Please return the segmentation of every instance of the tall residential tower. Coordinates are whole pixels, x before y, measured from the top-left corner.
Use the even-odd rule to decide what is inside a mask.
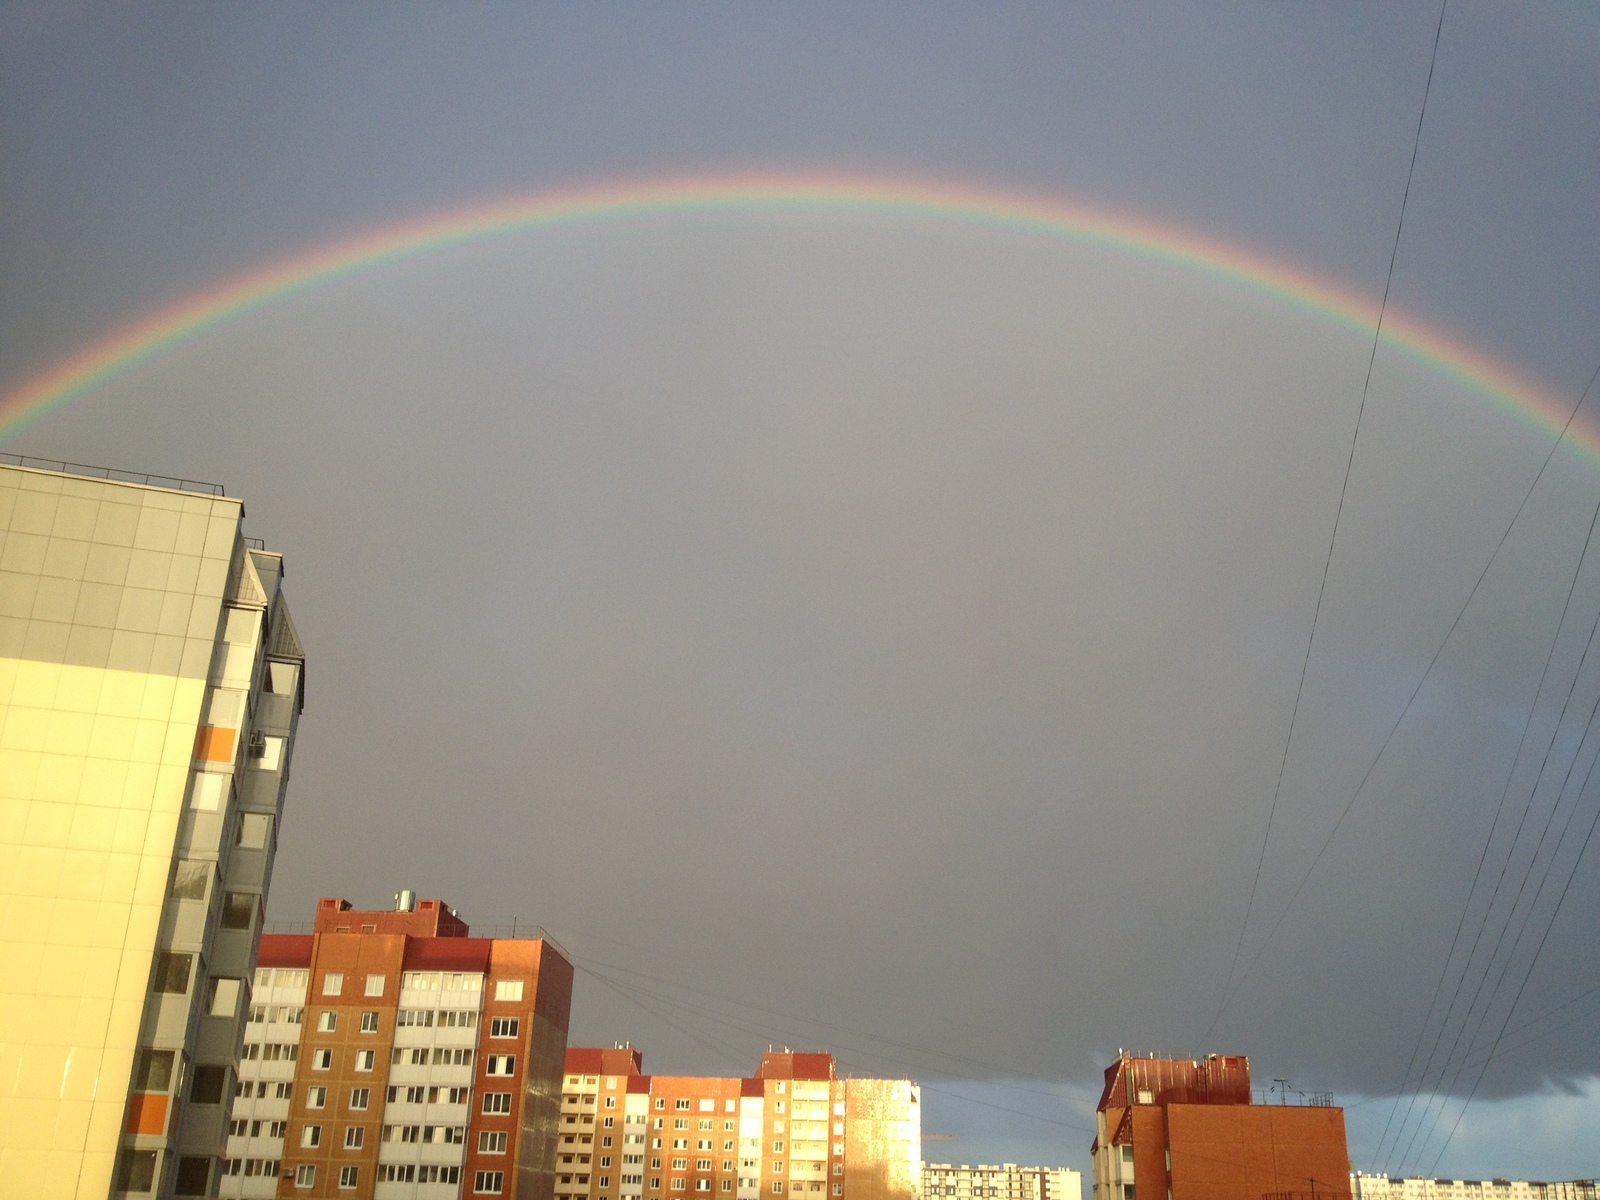
[[[303,653],[281,591],[282,559],[242,536],[243,505],[211,485],[36,468],[23,461],[0,466],[0,963],[0,1176],[6,1195],[42,1198],[213,1194],[280,816],[303,692]]]

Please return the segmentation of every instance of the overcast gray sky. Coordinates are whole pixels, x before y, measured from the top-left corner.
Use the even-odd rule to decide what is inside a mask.
[[[507,237],[340,281],[207,333],[6,439],[5,450],[223,481],[286,561],[310,684],[269,916],[302,921],[320,894],[380,905],[403,885],[448,899],[471,921],[544,924],[579,960],[573,1041],[634,1040],[653,1070],[747,1072],[768,1042],[834,1048],[850,1071],[909,1073],[927,1084],[925,1128],[962,1135],[928,1157],[1086,1162],[1096,1075],[1117,1049],[1250,1053],[1258,1076],[1348,1100],[1355,1165],[1430,1170],[1501,1026],[1507,1029],[1439,1173],[1593,1176],[1600,1123],[1600,847],[1577,859],[1600,789],[1579,790],[1600,738],[1579,738],[1600,690],[1600,653],[1578,666],[1600,602],[1600,547],[1585,563],[1555,635],[1600,491],[1594,460],[1560,447],[1364,791],[1349,803],[1551,448],[1551,438],[1388,351],[1376,359],[1317,633],[1233,999],[1221,1006],[1265,834],[1372,340],[1199,273],[1036,234],[874,213],[701,212]],[[388,222],[543,189],[759,168],[955,182],[1085,203],[1225,240],[1376,300],[1383,291],[1439,9],[1434,3],[1331,6],[115,6],[10,3],[0,24],[0,394],[103,335],[223,278]],[[1390,299],[1573,405],[1600,359],[1600,23],[1593,7],[1455,4],[1446,13]],[[1433,1048],[1450,1102],[1389,1105]],[[1500,905],[1462,968],[1501,863]],[[1547,655],[1551,665],[1516,772],[1511,767]]]

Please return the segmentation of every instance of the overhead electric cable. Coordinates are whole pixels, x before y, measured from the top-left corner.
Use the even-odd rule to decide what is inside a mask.
[[[1293,739],[1328,580],[1374,369],[1409,199],[1448,0],[1441,0],[1440,9],[1392,247],[1359,403],[1344,470],[1326,556],[1319,583],[1308,640],[1299,675],[1291,715],[1257,865],[1219,1007],[1201,1040],[1207,1040],[1228,1005],[1235,972],[1242,952],[1263,870]]]
[[[1509,1009],[1487,1059],[1464,1103],[1450,1132],[1434,1160],[1433,1169],[1437,1169],[1437,1165],[1454,1136],[1481,1083],[1489,1061],[1494,1055],[1526,987],[1566,898],[1572,882],[1600,824],[1600,807],[1597,808],[1583,843],[1565,882],[1561,893],[1517,993]]]
[[[1597,631],[1600,631],[1600,609],[1598,609],[1585,643],[1584,649],[1561,709],[1552,727],[1550,737],[1529,791],[1529,797],[1509,843],[1492,891],[1472,943],[1462,967],[1462,973],[1457,982],[1435,1038],[1434,1044],[1423,1072],[1424,1079],[1431,1068],[1433,1059],[1447,1029],[1464,985],[1471,972],[1471,965],[1475,959],[1483,934],[1487,929],[1507,871],[1513,858],[1529,813],[1536,797],[1561,729],[1564,725],[1585,665],[1593,648]],[[1597,497],[1596,507],[1590,521],[1584,545],[1575,570],[1572,584],[1569,588],[1567,599],[1552,642],[1552,656],[1571,604],[1573,592],[1592,544],[1597,522],[1600,518],[1600,497]],[[1455,1056],[1455,1050],[1459,1043],[1461,1034],[1469,1023],[1484,982],[1488,976],[1514,911],[1515,907],[1507,914],[1506,923],[1502,928],[1479,983],[1462,1021],[1462,1026],[1458,1030],[1450,1052],[1446,1056],[1445,1063],[1448,1064]],[[1427,1121],[1438,1092],[1438,1085],[1442,1081],[1445,1068],[1441,1067],[1441,1075],[1436,1080],[1428,1102],[1424,1107],[1423,1115],[1407,1143],[1405,1151],[1401,1153],[1400,1160],[1402,1166],[1409,1156],[1422,1123]],[[1416,1096],[1420,1096],[1423,1085],[1419,1085],[1415,1096],[1407,1108],[1407,1113],[1396,1136],[1396,1145],[1391,1151],[1391,1156],[1398,1147],[1399,1139],[1413,1110]],[[1503,806],[1505,796],[1509,794],[1510,776],[1501,802]],[[1538,695],[1536,691],[1533,703],[1537,705]],[[1467,903],[1470,908],[1471,899],[1470,893]],[[1486,849],[1492,837],[1491,830],[1491,838],[1486,840]],[[1561,794],[1557,793],[1557,804]],[[1533,866],[1530,858],[1530,872]],[[1541,688],[1544,679],[1541,675]],[[1550,659],[1547,657],[1546,669]],[[1496,822],[1499,815],[1497,807]],[[1578,750],[1582,750],[1581,741]],[[1512,770],[1514,776],[1515,761]],[[1594,716],[1591,712],[1591,723]],[[1571,768],[1569,764],[1569,779]]]

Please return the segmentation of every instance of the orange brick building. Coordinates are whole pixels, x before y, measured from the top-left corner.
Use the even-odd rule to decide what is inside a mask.
[[[550,1200],[573,972],[565,956],[544,940],[478,938],[439,900],[412,901],[404,892],[395,912],[361,912],[339,899],[321,899],[310,935],[263,934],[219,1191],[223,1197],[379,1200],[480,1195]]]
[[[1247,1057],[1212,1055],[1200,1061],[1122,1056],[1106,1070],[1093,1147],[1095,1200],[1248,1200],[1307,1200],[1314,1196],[1337,1200],[1350,1197],[1350,1172],[1343,1110],[1327,1104],[1254,1104]]]
[[[640,1052],[625,1046],[611,1049],[574,1048],[567,1051],[554,1191],[557,1200],[783,1200],[802,1195],[807,1200],[912,1200],[917,1193],[921,1151],[920,1093],[909,1080],[839,1079],[831,1053],[768,1052],[753,1077],[644,1076]]]

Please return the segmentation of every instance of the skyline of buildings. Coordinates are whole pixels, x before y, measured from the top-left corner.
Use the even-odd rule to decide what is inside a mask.
[[[105,478],[0,463],[0,693],[5,715],[0,741],[0,854],[0,1089],[0,1178],[9,1196],[99,1199],[114,1191],[183,1196],[211,1194],[243,1022],[304,690],[304,654],[282,593],[283,558],[242,535],[243,503],[214,486],[141,477]]]
[[[841,1078],[830,1052],[769,1051],[751,1077],[646,1075],[636,1049],[566,1047],[574,968],[547,938],[476,938],[449,905],[400,893],[394,910],[356,910],[343,899],[319,900],[311,934],[263,934],[263,920],[305,689],[305,657],[283,591],[283,556],[242,535],[243,503],[214,486],[0,465],[0,797],[6,817],[0,891],[0,953],[11,968],[0,981],[0,1182],[7,1195],[417,1198],[514,1195],[524,1200],[914,1200],[1081,1200],[1081,1176],[1071,1169],[922,1162],[920,1088],[912,1079]],[[1094,1200],[1131,1200],[1153,1178],[1171,1200],[1320,1193],[1380,1200],[1594,1200],[1593,1182],[1457,1181],[1350,1175],[1342,1111],[1330,1105],[1252,1105],[1248,1058],[1217,1055],[1193,1061],[1122,1056],[1107,1069],[1092,1152]]]

